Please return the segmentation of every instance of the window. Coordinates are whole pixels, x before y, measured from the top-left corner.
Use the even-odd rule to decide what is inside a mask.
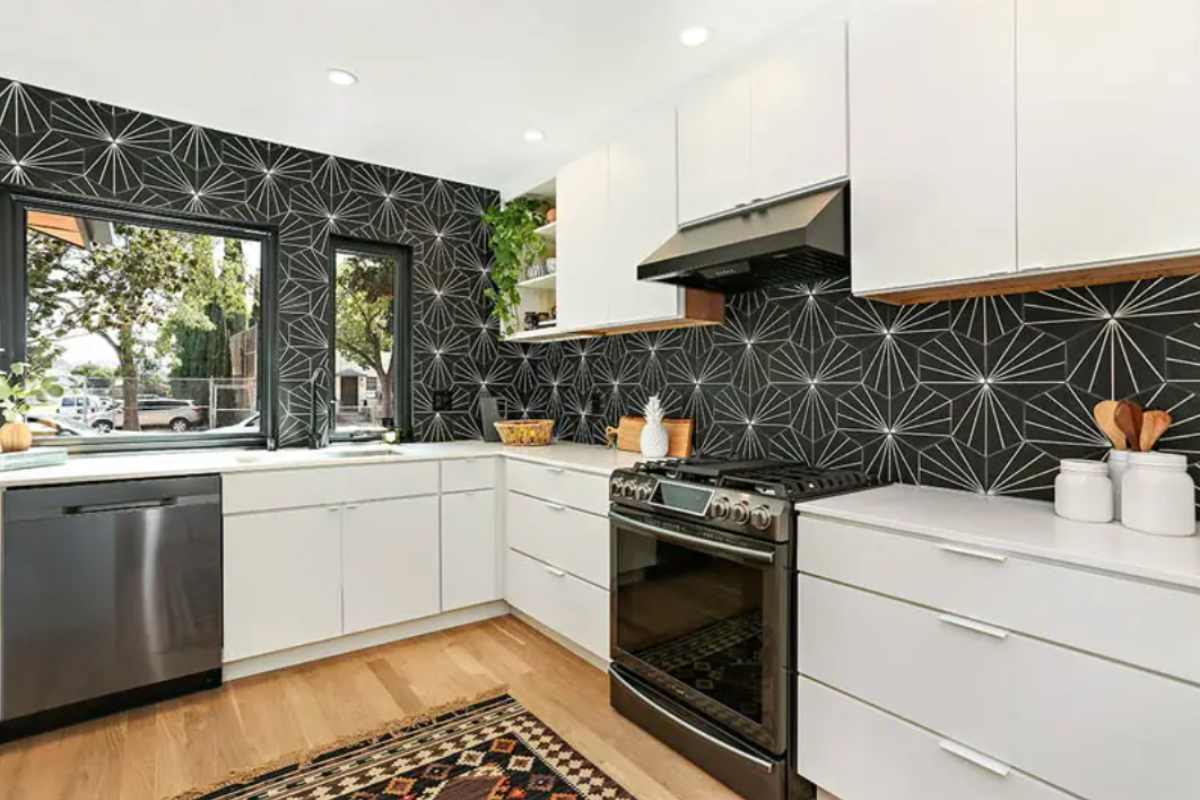
[[[388,428],[398,428],[407,433],[411,428],[411,326],[409,306],[410,286],[407,252],[402,248],[379,244],[334,239],[331,269],[334,291],[332,330],[333,392],[335,413],[333,432],[335,438],[353,438],[377,435]]]
[[[260,360],[268,320],[263,303],[270,239],[260,232],[209,228],[187,222],[116,212],[80,205],[6,197],[6,216],[17,240],[15,269],[5,276],[12,298],[2,302],[4,362],[22,361],[63,387],[63,397],[36,403],[29,416],[37,425],[39,443],[70,444],[83,448],[124,449],[129,447],[228,444],[230,438],[265,440],[270,417],[265,366]]]

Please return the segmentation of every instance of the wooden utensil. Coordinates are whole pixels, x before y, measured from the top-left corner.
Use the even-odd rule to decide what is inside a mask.
[[[1172,422],[1172,416],[1167,411],[1145,411],[1143,419],[1140,442],[1140,448],[1142,452],[1150,452]]]
[[[617,428],[609,427],[606,431],[610,442],[615,438],[618,449],[630,452],[641,452],[640,440],[641,432],[647,422],[642,417],[622,416]],[[669,443],[668,456],[684,458],[691,455],[694,419],[663,419],[663,426],[667,429]]]
[[[1116,410],[1119,403],[1113,400],[1106,400],[1096,404],[1094,408],[1094,418],[1102,432],[1107,436],[1115,449],[1123,451],[1128,449],[1128,440],[1115,421]]]
[[[1131,450],[1138,450],[1141,446],[1141,434],[1143,426],[1144,414],[1143,408],[1136,402],[1129,400],[1125,401],[1125,403],[1129,406],[1132,417],[1134,428],[1136,433],[1134,438],[1130,440],[1130,446]]]
[[[1114,416],[1116,424],[1126,438],[1130,449],[1136,451],[1140,449],[1140,429],[1138,423],[1142,414],[1135,415],[1132,404],[1127,401],[1119,401]]]

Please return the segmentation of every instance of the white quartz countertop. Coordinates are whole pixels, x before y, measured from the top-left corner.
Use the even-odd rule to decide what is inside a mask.
[[[1200,589],[1200,537],[1160,537],[1131,531],[1118,524],[1094,524],[1073,522],[1056,517],[1051,503],[1013,498],[990,496],[944,489],[895,485],[796,504],[801,516],[823,517],[941,539],[1011,554],[1026,556]]]
[[[520,460],[607,476],[615,469],[632,465],[642,458],[639,454],[613,450],[604,447],[566,443],[557,443],[541,447],[512,447],[475,441],[428,444],[424,443],[399,445],[390,456],[330,457],[331,452],[352,452],[357,448],[378,449],[378,443],[338,445],[324,450],[284,449],[273,452],[239,449],[107,455],[72,456],[64,466],[0,472],[0,488],[24,486],[206,474],[218,474],[436,460],[461,459],[493,456]]]

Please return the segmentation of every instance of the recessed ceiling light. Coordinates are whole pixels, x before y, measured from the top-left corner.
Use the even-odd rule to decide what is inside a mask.
[[[544,132],[540,130],[530,130],[525,132],[524,137],[526,141],[533,142],[538,142],[543,141],[546,137]]]
[[[680,42],[686,46],[693,47],[700,46],[709,40],[709,33],[708,29],[701,27],[694,27],[685,30],[680,34]]]
[[[327,71],[327,76],[330,82],[338,86],[345,87],[355,85],[358,81],[358,77],[353,73],[343,69],[337,68],[332,68]]]

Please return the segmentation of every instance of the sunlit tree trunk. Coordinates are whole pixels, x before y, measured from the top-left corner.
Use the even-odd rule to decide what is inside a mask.
[[[117,348],[122,382],[123,406],[123,427],[125,431],[141,431],[140,421],[138,413],[138,398],[139,390],[136,351],[136,343],[131,326],[126,325],[120,328]]]

